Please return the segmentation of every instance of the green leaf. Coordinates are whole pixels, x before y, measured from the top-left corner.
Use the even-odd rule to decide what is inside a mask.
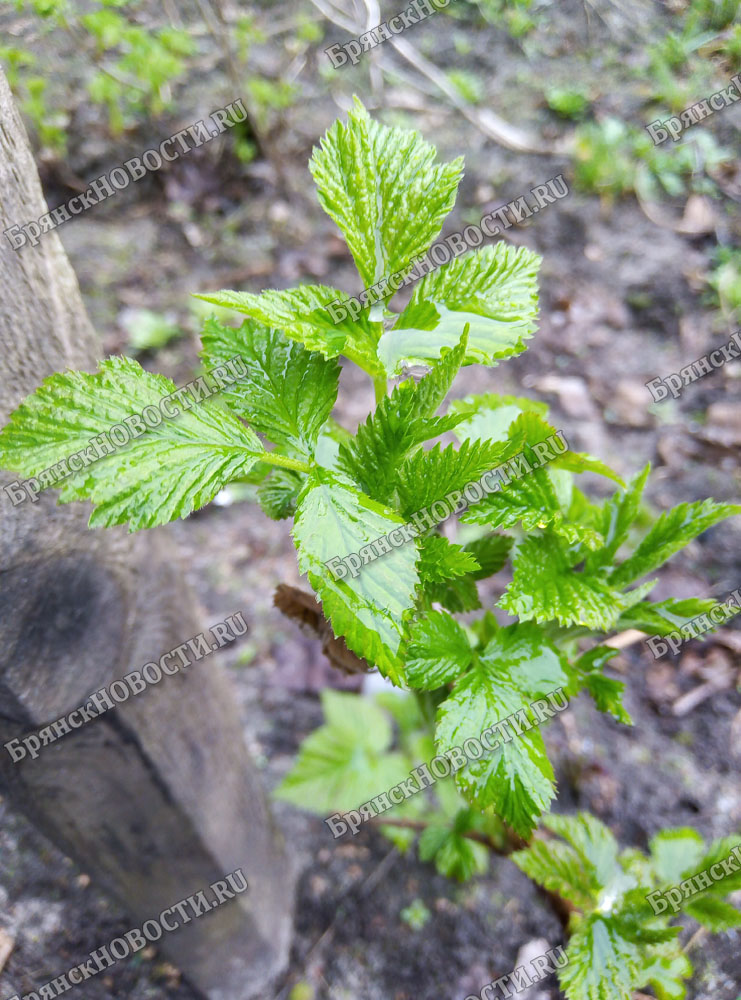
[[[741,842],[738,835],[732,835],[713,842],[707,853],[697,864],[696,872],[708,871],[716,864],[728,859],[732,852],[737,849],[733,856],[736,861],[741,861]],[[706,891],[723,896],[733,891],[741,890],[741,867],[734,872],[724,874],[720,880],[714,881]]]
[[[462,255],[426,275],[416,287],[410,301],[392,328],[383,334],[378,345],[378,356],[389,374],[398,374],[403,362],[421,364],[439,357],[442,346],[456,346],[467,323],[470,327],[465,363],[493,366],[500,360],[522,353],[526,349],[525,341],[535,333],[538,301],[537,277],[541,258],[529,250],[501,242]]]
[[[411,847],[416,839],[417,835],[417,831],[413,829],[390,825],[380,826],[380,831],[397,849],[401,854],[405,854]],[[398,818],[417,818],[415,817],[406,817],[404,812],[410,809],[410,803],[395,807],[395,816]]]
[[[563,516],[556,493],[545,469],[535,469],[519,478],[515,478],[496,492],[490,494],[463,514],[461,519],[464,523],[485,525],[491,528],[506,530],[514,527],[519,523],[525,531],[532,531],[562,522]]]
[[[481,604],[475,579],[472,575],[469,575],[441,582],[431,583],[425,587],[425,595],[429,601],[438,603],[448,610],[457,613],[463,613],[481,608]]]
[[[556,619],[562,626],[578,625],[597,630],[610,630],[628,601],[624,594],[601,578],[576,569],[582,557],[580,548],[570,548],[551,531],[539,536],[529,536],[517,549],[515,554],[513,579],[497,605],[523,621],[533,620],[543,622]]]
[[[445,400],[464,359],[468,341],[468,330],[464,328],[463,332],[454,348],[443,350],[440,360],[432,362],[430,370],[417,384],[414,395],[414,405],[409,414],[410,420],[422,417],[432,417]],[[449,412],[446,416],[451,422],[451,426],[457,426],[461,415]]]
[[[683,1000],[686,996],[686,989],[683,980],[690,977],[694,968],[689,960],[676,942],[673,946],[661,949],[659,953],[647,960],[642,973],[642,983],[651,986],[659,1000]]]
[[[275,520],[279,520],[294,516],[299,493],[304,479],[299,475],[291,470],[280,468],[275,468],[267,479],[259,486],[257,494],[260,507],[267,516]]]
[[[469,622],[469,627],[476,639],[477,649],[483,649],[498,633],[501,627],[496,618],[491,611],[487,610],[482,617]]]
[[[574,474],[566,470],[556,469],[551,460],[548,470],[548,477],[557,496],[560,507],[563,512],[569,512],[574,508],[578,508],[578,522],[582,521],[586,515],[591,527],[595,530],[594,516],[582,505],[574,504],[574,498],[577,493]]]
[[[592,571],[612,563],[617,552],[628,536],[629,531],[639,512],[641,500],[650,469],[650,463],[644,469],[630,480],[625,490],[616,492],[613,497],[605,502],[602,513],[602,531],[605,541],[605,545],[588,556],[587,568]]]
[[[536,469],[518,479],[514,479],[500,490],[487,496],[480,502],[471,507],[462,515],[461,520],[466,524],[479,524],[506,530],[521,524],[524,531],[534,531],[561,520],[563,516],[552,484],[545,469]]]
[[[388,753],[392,737],[390,724],[384,712],[371,701],[356,695],[326,690],[320,695],[327,723],[308,736],[302,744],[295,764],[276,791],[276,797],[320,814],[353,809],[408,776],[408,764],[402,754]]]
[[[691,828],[677,828],[663,830],[653,837],[649,844],[655,873],[661,884],[673,884],[681,881],[686,872],[695,872],[705,852],[703,837]]]
[[[339,449],[351,436],[347,430],[330,417],[321,432],[315,450],[315,460],[317,464],[325,468],[338,471]]]
[[[569,520],[592,530],[598,538],[597,552],[604,543],[603,514],[602,506],[591,502],[585,494],[574,484],[573,475],[564,470],[555,469],[552,464],[549,471],[551,478],[557,488],[559,482],[569,482],[562,477],[568,476],[570,480],[568,499],[562,499],[562,509],[567,510]],[[591,556],[591,551],[587,557],[588,563]]]
[[[664,944],[673,940],[677,937],[681,929],[679,926],[658,926],[654,913],[647,907],[644,898],[642,906],[636,909],[627,908],[615,914],[616,927],[621,935],[627,940],[640,945],[653,945]]]
[[[463,490],[468,484],[476,481],[487,471],[514,454],[518,444],[511,442],[503,443],[471,442],[465,441],[458,449],[452,444],[443,448],[438,444],[428,451],[419,450],[400,465],[397,475],[395,485],[402,512],[408,516],[425,509],[455,490]]]
[[[559,981],[569,1000],[631,1000],[632,990],[640,984],[642,965],[640,947],[622,937],[617,928],[614,918],[594,914],[581,922],[572,933],[567,950],[569,961],[559,973]]]
[[[372,375],[384,374],[376,355],[376,342],[365,310],[354,320],[348,317],[336,323],[327,306],[338,300],[343,303],[348,298],[346,294],[330,287],[319,285],[301,285],[289,290],[267,290],[259,294],[227,290],[195,296],[210,303],[246,314],[268,327],[276,328],[292,339],[301,343],[309,350],[318,352],[329,359],[342,355],[353,361]]]
[[[548,527],[571,543],[584,542],[590,549],[602,544],[602,537],[586,520],[571,521],[563,512],[571,501],[569,496],[565,506],[556,488],[559,476],[566,475],[551,468],[555,447],[549,446],[547,455],[535,449],[557,434],[556,429],[535,412],[525,410],[517,417],[508,429],[508,439],[518,456],[505,470],[505,484],[511,476],[511,481],[501,489],[490,493],[463,515],[462,520],[466,523],[485,524],[493,528],[510,529],[520,522],[526,531]]]
[[[489,852],[485,845],[476,842],[444,827],[430,826],[421,835],[419,845],[420,860],[425,861],[433,860],[439,873],[446,877],[454,878],[462,882],[470,879],[475,875],[485,874],[489,866]]]
[[[691,899],[683,905],[683,910],[690,916],[709,929],[712,933],[716,933],[741,927],[741,911],[731,904],[713,896],[701,896]]]
[[[354,553],[403,523],[397,514],[364,495],[336,475],[317,467],[308,479],[299,497],[293,533],[298,549],[300,570],[307,575],[337,636],[344,636],[349,649],[376,666],[395,683],[400,683],[402,675],[398,653],[402,637],[404,612],[413,606],[418,579],[416,564],[418,555],[415,542],[407,542],[361,567],[358,575],[338,580],[326,565],[327,561]]]
[[[509,857],[527,876],[546,889],[569,901],[582,910],[592,909],[601,888],[595,877],[591,867],[587,868],[579,854],[569,845],[555,841],[547,841],[535,838],[527,849],[513,854]]]
[[[468,799],[480,808],[493,805],[498,815],[523,836],[529,835],[538,817],[555,796],[554,776],[538,729],[530,729],[478,761],[472,761],[455,774],[457,783]],[[483,731],[497,722],[523,711],[529,720],[525,701],[514,686],[501,681],[495,686],[480,668],[475,668],[458,683],[454,692],[442,705],[438,713],[437,744],[441,754],[471,738],[478,739]]]
[[[210,318],[205,324],[202,335],[204,363],[209,367],[220,365],[236,355],[241,357],[248,370],[245,380],[235,384],[225,391],[225,398],[234,412],[248,421],[252,427],[276,444],[287,446],[306,458],[313,458],[320,431],[330,414],[336,400],[340,368],[335,360],[326,360],[321,354],[309,352],[298,344],[285,339],[284,335],[249,319],[239,328],[227,327]]]
[[[418,567],[420,578],[423,584],[441,582],[474,573],[480,570],[479,564],[473,554],[459,545],[451,543],[444,536],[432,534],[421,538],[419,543],[420,549],[420,558]]]
[[[611,714],[617,721],[631,726],[632,720],[622,701],[626,685],[622,681],[603,675],[602,668],[620,651],[616,648],[601,645],[592,648],[577,659],[574,665],[574,670],[580,684],[591,694],[599,711]]]
[[[606,645],[597,645],[582,653],[577,659],[574,664],[574,669],[581,681],[588,674],[596,672],[601,672],[605,665],[621,651],[617,648]]]
[[[461,440],[507,441],[509,428],[522,412],[533,412],[545,419],[549,413],[547,404],[526,398],[506,395],[482,394],[468,396],[463,399],[452,400],[447,413],[455,414],[463,418],[456,429],[456,436]]]
[[[543,825],[571,845],[594,874],[598,884],[604,888],[614,879],[617,868],[618,846],[614,836],[607,826],[589,813],[581,812],[572,816],[550,814],[543,819]]]
[[[436,163],[437,151],[415,131],[386,127],[372,120],[357,96],[346,125],[336,120],[314,152],[310,166],[318,191],[319,202],[342,231],[365,286],[372,286],[382,278],[407,271],[414,258],[425,252],[439,233],[444,219],[454,206],[463,163],[462,157],[448,164]]]
[[[436,742],[440,753],[462,745],[469,738],[479,739],[483,731],[513,715],[517,717],[517,726],[523,729],[520,735],[512,735],[509,722],[504,726],[500,746],[477,760],[472,760],[456,772],[456,781],[469,800],[481,808],[493,805],[498,815],[520,833],[527,836],[533,828],[537,817],[548,805],[555,794],[553,772],[546,754],[542,738],[529,705],[533,698],[568,684],[562,660],[536,627],[515,625],[500,630],[487,646],[479,661],[459,680],[450,696],[442,703],[438,711]]]
[[[450,611],[461,613],[481,607],[476,582],[482,572],[477,560],[468,549],[448,541],[445,537],[435,534],[420,537],[420,560],[418,568],[424,596],[429,603],[435,602]]]
[[[609,714],[619,722],[626,725],[633,725],[633,720],[623,704],[623,697],[626,687],[625,683],[613,678],[598,674],[591,674],[586,678],[585,686],[593,698],[598,711]]]
[[[159,425],[65,480],[59,501],[90,500],[96,505],[89,522],[91,526],[129,523],[131,531],[169,522],[207,504],[227,482],[245,476],[260,457],[266,454],[256,435],[214,399],[208,397],[172,419],[163,419]],[[127,358],[112,358],[100,362],[98,374],[71,371],[52,375],[18,407],[0,434],[0,466],[26,476],[33,476],[89,446],[90,440],[149,406],[158,409],[160,401],[177,390],[168,378],[144,371],[137,362]]]
[[[658,603],[640,602],[627,609],[621,614],[618,625],[621,629],[634,628],[655,635],[664,636],[680,628],[696,617],[707,614],[718,605],[717,600],[692,598],[684,600],[668,600]],[[707,632],[715,630],[718,626],[712,623]]]
[[[432,916],[432,914],[421,899],[417,898],[408,906],[403,908],[399,914],[400,919],[409,927],[416,932],[422,931]]]
[[[459,368],[465,349],[465,337],[462,342],[452,350],[416,385],[412,379],[403,382],[388,396],[383,397],[376,409],[358,429],[356,436],[341,446],[339,460],[341,468],[370,496],[382,502],[388,502],[391,498],[399,465],[408,454],[419,445],[455,427],[458,418],[454,416],[435,417],[434,414],[443,400]]]
[[[557,456],[553,461],[553,467],[563,469],[578,474],[589,472],[597,474],[612,480],[622,486],[623,482],[619,475],[602,461],[588,454],[568,451],[563,455]]]
[[[423,730],[427,727],[420,708],[418,699],[410,692],[401,692],[386,690],[375,694],[375,701],[391,715],[398,726],[402,737],[409,737],[417,730]]]
[[[359,745],[380,752],[389,748],[392,739],[389,720],[383,710],[376,706],[374,702],[359,695],[325,689],[320,695],[323,711],[327,725],[339,733],[355,738]]]
[[[625,872],[633,876],[637,886],[644,887],[640,890],[632,890],[627,895],[631,897],[630,902],[634,904],[638,903],[642,905],[647,904],[645,897],[646,887],[655,885],[655,876],[651,860],[641,851],[636,848],[626,848],[620,852],[619,861],[620,865]],[[634,897],[636,891],[640,893],[638,901]]]
[[[267,477],[276,466],[270,462],[258,460],[247,473],[239,476],[239,482],[243,484],[249,484],[259,486]],[[265,452],[266,455],[270,453]]]
[[[569,686],[569,669],[566,659],[546,638],[542,629],[532,624],[514,624],[499,630],[486,646],[481,654],[481,664],[511,680],[522,691],[535,698],[550,694],[559,688]]]
[[[697,536],[724,519],[741,513],[741,505],[717,504],[711,499],[692,503],[682,503],[671,510],[661,514],[633,554],[612,573],[611,580],[615,585],[624,585],[655,570]]]
[[[514,541],[511,537],[494,533],[489,533],[481,538],[469,543],[464,546],[464,552],[471,555],[480,568],[472,571],[472,576],[477,580],[488,578],[498,571],[505,565]]]
[[[472,664],[473,654],[465,631],[457,621],[445,612],[432,611],[424,618],[414,622],[410,629],[405,651],[405,664],[408,683],[413,687],[428,690],[433,690],[453,681]]]

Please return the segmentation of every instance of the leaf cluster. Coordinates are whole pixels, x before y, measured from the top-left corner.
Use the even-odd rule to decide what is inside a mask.
[[[538,257],[501,243],[464,253],[423,277],[400,313],[391,310],[392,288],[406,284],[412,268],[437,237],[456,198],[462,162],[443,163],[419,133],[381,126],[357,100],[346,121],[331,126],[310,163],[320,202],[342,232],[363,284],[386,286],[387,296],[336,322],[331,305],[348,301],[347,293],[320,284],[260,292],[222,291],[201,298],[247,316],[239,327],[209,319],[203,331],[203,365],[208,371],[240,356],[245,376],[73,474],[65,482],[60,501],[92,500],[91,525],[148,528],[197,511],[231,481],[256,483],[259,502],[268,518],[291,519],[300,572],[306,575],[336,636],[398,686],[417,692],[419,715],[389,703],[402,743],[395,750],[391,722],[380,706],[328,692],[323,698],[327,724],[308,738],[280,794],[319,813],[352,808],[403,780],[412,765],[477,744],[484,749],[439,785],[432,814],[423,795],[397,808],[425,818],[419,851],[445,873],[462,879],[482,870],[487,855],[475,832],[495,841],[508,829],[527,839],[556,796],[555,780],[542,731],[555,703],[587,690],[599,710],[629,724],[622,683],[605,671],[615,651],[606,640],[612,632],[632,627],[663,634],[710,608],[708,601],[650,601],[655,572],[680,549],[741,507],[705,501],[678,504],[643,529],[647,467],[626,482],[596,457],[574,451],[550,422],[543,403],[492,393],[449,400],[456,374],[466,364],[492,366],[521,352],[536,330]],[[635,895],[657,872],[619,854],[608,832],[587,816],[568,821],[550,817],[549,828],[566,842],[537,841],[517,859],[525,871],[575,905],[574,958],[562,975],[569,998],[627,996],[640,979],[668,998],[687,968],[663,922],[652,919]],[[0,435],[0,466],[45,484],[44,473],[103,433],[176,391],[172,382],[123,357],[102,362],[97,373],[68,372],[51,375],[13,414]],[[341,369],[349,361],[367,372],[376,387],[377,407],[354,432],[333,419]],[[415,519],[452,493],[466,497],[457,520]],[[709,896],[686,910],[719,926],[731,919],[723,902]],[[588,472],[613,482],[613,495],[595,502],[576,483]],[[470,488],[502,468],[497,489]],[[656,866],[664,864],[668,851],[658,842]],[[426,374],[416,379],[407,366],[421,364]],[[388,833],[408,843],[408,828]],[[612,994],[602,984],[614,975]]]
[[[555,780],[532,704],[560,689],[571,697],[586,687],[600,708],[627,723],[621,684],[604,673],[610,649],[599,645],[578,657],[574,640],[628,627],[670,632],[679,619],[707,611],[707,602],[649,602],[653,580],[644,580],[688,542],[740,508],[707,501],[681,504],[660,516],[636,546],[633,538],[648,468],[626,484],[603,463],[562,443],[544,456],[538,449],[558,435],[543,404],[517,397],[488,394],[448,401],[458,369],[473,362],[493,365],[520,352],[535,329],[537,257],[501,243],[463,254],[422,278],[401,314],[378,302],[335,324],[329,305],[345,293],[318,284],[254,293],[225,291],[203,297],[248,315],[238,328],[208,319],[203,332],[203,363],[209,371],[239,355],[246,374],[223,391],[158,424],[65,480],[60,499],[93,501],[92,525],[152,527],[200,508],[228,483],[245,478],[258,485],[258,500],[269,518],[292,518],[299,568],[308,578],[337,637],[398,685],[438,694],[434,738],[439,752],[447,752],[513,716],[528,718],[529,729],[456,772],[457,785],[473,806],[493,809],[519,834],[528,836],[555,795]],[[435,240],[455,200],[462,163],[439,163],[435,149],[416,132],[384,127],[357,100],[346,121],[333,124],[310,161],[320,202],[342,231],[364,284],[406,273]],[[42,473],[128,417],[154,406],[176,386],[126,358],[110,358],[94,374],[67,372],[53,375],[15,411],[0,435],[0,464],[45,483]],[[356,362],[381,386],[405,363],[427,362],[426,375],[402,378],[354,433],[333,421],[342,358]],[[453,542],[430,517],[396,546],[377,544],[452,492],[464,491],[492,469],[504,467],[503,488],[474,492],[458,524],[467,541]],[[490,611],[464,625],[453,615],[482,609],[479,584],[509,563],[511,578],[494,605],[517,620],[502,628]],[[618,486],[611,498],[596,504],[575,483],[587,471],[609,478]],[[332,567],[348,556],[353,571],[337,574]]]
[[[693,828],[664,829],[651,840],[649,857],[634,849],[620,851],[611,830],[591,815],[581,813],[570,817],[550,815],[543,822],[545,836],[536,838],[528,848],[513,855],[512,860],[530,878],[568,902],[572,909],[567,952],[568,962],[559,972],[559,980],[568,1000],[631,1000],[634,990],[649,987],[660,1000],[680,1000],[687,995],[683,980],[692,974],[692,966],[677,937],[681,929],[673,918],[687,915],[714,932],[741,927],[741,912],[725,898],[741,886],[741,871],[732,872],[715,881],[707,878],[707,887],[683,893],[677,914],[667,904],[658,916],[648,902],[649,895],[681,883],[696,873],[707,872],[741,843],[738,837],[723,838],[707,845]]]

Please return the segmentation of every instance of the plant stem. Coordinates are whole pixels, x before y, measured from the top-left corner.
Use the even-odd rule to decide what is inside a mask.
[[[373,380],[374,384],[376,405],[378,405],[382,399],[386,396],[387,388],[386,376],[374,376]]]
[[[473,840],[485,845],[494,853],[504,857],[526,845],[526,842],[513,835],[505,846],[500,846],[490,837],[478,831],[470,830],[461,834],[464,838]],[[402,818],[397,819],[376,817],[372,817],[367,821],[378,826],[391,826],[422,831],[432,824],[427,821]]]
[[[311,472],[311,465],[294,458],[266,451],[261,457],[260,460],[270,464],[302,472]]]
[[[485,845],[492,853],[504,857],[508,856],[515,851],[527,846],[529,842],[510,832],[508,842],[502,847],[485,834],[477,831],[469,830],[461,835],[466,838]],[[538,890],[549,902],[562,927],[566,930],[573,910],[573,905],[553,891],[537,886]],[[368,822],[376,826],[391,826],[422,831],[432,824],[423,820],[403,819],[391,819],[378,816],[369,818]]]
[[[379,826],[389,826],[412,829],[422,831],[432,824],[423,820],[380,818],[382,817],[371,817],[369,822]],[[495,845],[486,835],[476,831],[467,831],[461,836],[483,844],[490,848],[492,852],[506,856],[509,852],[502,849]]]

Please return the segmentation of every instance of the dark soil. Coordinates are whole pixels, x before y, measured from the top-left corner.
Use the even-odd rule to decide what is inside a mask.
[[[664,205],[667,228],[651,223],[631,196],[610,205],[591,194],[573,193],[506,235],[542,253],[540,330],[525,354],[492,370],[466,368],[454,390],[528,393],[545,399],[573,447],[596,454],[625,475],[653,462],[649,498],[657,509],[708,496],[727,501],[739,496],[740,362],[732,362],[686,388],[678,400],[653,404],[645,381],[677,370],[728,340],[731,331],[701,299],[701,280],[717,237],[738,242],[741,226],[738,198],[715,202],[716,232],[688,238],[667,226],[681,214],[682,203]],[[224,287],[258,290],[317,280],[356,292],[359,283],[334,226],[313,200],[306,163],[312,146],[355,90],[372,104],[365,65],[328,73],[322,46],[347,37],[333,27],[299,72],[300,96],[270,137],[278,159],[240,166],[223,138],[69,222],[60,231],[107,354],[126,350],[125,310],[144,308],[175,315],[185,335],[142,362],[183,384],[195,370],[199,340],[188,293]],[[371,830],[335,842],[321,820],[280,804],[275,807],[301,869],[291,968],[269,1000],[463,1000],[514,968],[521,948],[534,940],[563,944],[562,928],[548,902],[507,859],[493,859],[489,875],[461,887],[442,878]],[[693,825],[709,838],[741,830],[741,697],[737,691],[741,645],[731,627],[729,637],[688,643],[676,658],[655,661],[642,643],[613,660],[628,682],[627,704],[636,726],[619,726],[581,697],[546,733],[559,781],[558,810],[589,809],[609,824],[623,845],[643,848],[661,826]],[[300,743],[321,721],[318,690],[344,681],[324,662],[318,643],[304,636],[271,605],[274,585],[299,582],[288,524],[267,521],[254,504],[233,494],[171,529],[208,622],[243,609],[251,632],[225,654],[243,710],[245,737],[270,791],[290,766]],[[486,86],[486,104],[506,119],[549,139],[569,130],[542,105],[544,83],[582,79],[595,89],[597,112],[617,112],[640,125],[646,119],[623,76],[639,50],[666,30],[668,12],[659,4],[596,7],[572,2],[546,9],[546,27],[520,45],[496,28],[440,15],[415,30],[413,41],[442,67],[477,70]],[[5,802],[0,805],[0,924],[16,943],[0,979],[1,995],[28,992],[60,974],[130,927],[125,914]],[[385,90],[386,119],[418,127],[448,157],[466,153],[466,173],[458,206],[444,229],[449,234],[561,172],[572,177],[568,157],[515,154],[498,146],[429,93],[399,85]],[[50,206],[70,198],[69,175],[91,179],[234,98],[216,60],[211,71],[179,90],[177,116],[111,142],[104,135],[78,92],[68,163],[41,163]],[[741,584],[741,523],[721,524],[692,545],[662,574],[656,597],[729,594]],[[191,990],[153,948],[76,989],[88,998],[192,998]],[[697,1000],[737,1000],[741,991],[741,936],[735,932],[694,938],[689,952],[697,970],[688,995]],[[344,370],[338,417],[351,427],[373,406],[364,376]],[[260,72],[277,75],[287,55],[279,41],[255,55]],[[399,912],[419,898],[433,915],[421,932],[407,927]],[[725,142],[737,141],[732,108],[708,124]],[[284,2],[262,10],[264,23],[287,18],[294,8]],[[527,993],[528,1000],[561,996],[552,981]],[[703,687],[704,696],[685,712],[687,694]],[[469,55],[457,54],[453,37],[468,40]],[[604,481],[593,479],[594,492],[604,494]]]

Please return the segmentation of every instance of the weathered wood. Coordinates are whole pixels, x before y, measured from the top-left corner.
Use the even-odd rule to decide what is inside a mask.
[[[241,1000],[266,995],[268,982],[285,964],[291,930],[292,878],[280,836],[272,824],[260,785],[247,754],[228,679],[210,656],[47,746],[38,758],[14,763],[0,747],[0,781],[10,800],[122,903],[134,927],[241,866],[250,888],[234,900],[161,939],[158,946],[209,1000]],[[42,727],[83,704],[92,692],[182,643],[199,631],[194,603],[173,560],[164,528],[130,537],[123,529],[89,531],[86,504],[57,506],[54,493],[15,506],[0,489],[0,744]],[[56,234],[50,231],[36,246],[13,251],[4,236],[0,253],[0,422],[47,374],[69,367],[94,370],[97,346],[70,263]],[[4,77],[0,74],[0,229],[37,218],[47,211],[28,142]],[[0,487],[16,478],[0,472]]]

